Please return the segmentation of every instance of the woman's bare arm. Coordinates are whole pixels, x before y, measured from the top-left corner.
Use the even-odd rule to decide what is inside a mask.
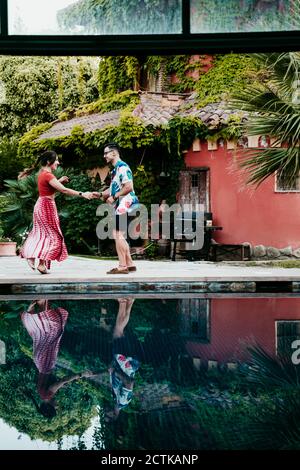
[[[91,199],[94,197],[92,193],[90,192],[84,192],[80,194],[80,192],[72,189],[71,188],[67,188],[59,181],[54,176],[49,182],[49,183],[53,188],[62,193],[67,195],[74,196],[78,196],[83,195],[81,196],[87,199]]]

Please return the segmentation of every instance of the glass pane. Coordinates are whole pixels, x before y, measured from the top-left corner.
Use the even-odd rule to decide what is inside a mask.
[[[8,4],[9,28],[9,34],[18,35],[24,34],[29,35],[78,35],[108,35],[143,34],[173,34],[182,32],[181,22],[182,14],[182,0],[112,0],[108,1],[98,0],[9,0]]]
[[[283,31],[300,30],[300,4],[299,0],[191,0],[191,33],[198,33],[238,32],[278,31]]]
[[[292,345],[294,341],[300,339],[300,321],[277,321],[277,354],[281,355],[287,354],[291,355],[293,351]]]

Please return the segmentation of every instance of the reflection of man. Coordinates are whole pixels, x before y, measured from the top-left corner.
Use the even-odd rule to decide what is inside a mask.
[[[50,307],[48,300],[42,299],[32,302],[26,312],[21,313],[21,319],[24,326],[33,340],[33,360],[39,372],[38,383],[38,392],[43,404],[39,406],[31,393],[27,391],[27,395],[32,399],[38,411],[46,417],[51,418],[56,415],[56,403],[53,397],[59,389],[67,383],[82,377],[88,377],[92,375],[90,371],[85,371],[79,374],[74,374],[58,380],[52,372],[55,367],[59,350],[61,340],[69,313],[65,309],[58,307],[54,309]]]
[[[114,217],[115,223],[113,234],[115,240],[117,253],[119,260],[119,266],[111,270],[106,274],[127,274],[131,271],[136,271],[136,268],[133,264],[128,243],[124,235],[127,230],[127,218],[129,213],[133,206],[138,204],[138,199],[134,192],[132,172],[130,168],[120,157],[120,149],[118,145],[114,143],[108,143],[104,150],[104,157],[107,163],[111,163],[114,167],[111,174],[111,183],[109,188],[100,194],[107,203],[114,205],[115,213]]]
[[[140,366],[140,362],[143,352],[142,346],[136,335],[125,329],[128,323],[134,299],[130,298],[118,298],[119,305],[119,309],[113,333],[113,344],[112,349],[113,355],[113,359],[110,369],[109,367],[110,381],[115,401],[114,411],[110,417],[118,418],[120,410],[124,409],[131,402],[133,395],[134,378],[136,373]]]

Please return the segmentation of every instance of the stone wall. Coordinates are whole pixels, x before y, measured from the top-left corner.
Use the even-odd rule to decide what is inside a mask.
[[[247,242],[243,242],[244,245],[250,246],[251,258],[254,260],[280,259],[300,259],[300,248],[294,249],[290,246],[279,248],[274,247],[270,246],[258,245],[254,246]]]

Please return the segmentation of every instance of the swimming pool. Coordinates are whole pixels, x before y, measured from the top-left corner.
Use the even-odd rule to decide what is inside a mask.
[[[107,296],[46,298],[26,296],[0,300],[0,449],[100,449],[105,450],[146,449],[153,450],[300,448],[299,423],[300,303],[299,296],[233,296],[199,295],[195,297],[170,294],[150,297],[126,295],[122,297]]]

